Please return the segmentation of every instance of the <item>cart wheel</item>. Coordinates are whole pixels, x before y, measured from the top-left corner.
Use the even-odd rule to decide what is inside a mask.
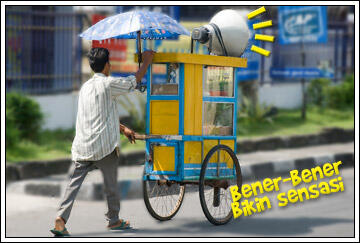
[[[146,207],[149,212],[154,218],[158,220],[163,221],[169,220],[174,217],[179,210],[183,201],[185,192],[185,185],[180,185],[178,182],[165,180],[143,180],[143,196]]]
[[[231,207],[232,199],[230,191],[230,186],[237,185],[240,189],[242,185],[242,179],[240,166],[237,157],[231,148],[225,145],[217,145],[210,150],[206,156],[202,165],[199,183],[199,195],[202,208],[205,215],[210,222],[215,225],[222,225],[227,223],[232,219],[233,215]],[[232,172],[235,165],[236,175]],[[214,162],[214,161],[219,161],[222,163]]]

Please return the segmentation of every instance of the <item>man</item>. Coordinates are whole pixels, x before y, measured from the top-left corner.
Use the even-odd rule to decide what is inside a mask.
[[[109,221],[107,228],[111,230],[125,229],[131,227],[129,222],[119,218],[120,202],[117,187],[117,170],[118,164],[120,131],[132,142],[134,142],[134,132],[130,129],[119,123],[116,98],[121,95],[134,90],[137,84],[142,80],[153,57],[153,51],[145,51],[142,55],[144,61],[135,76],[121,77],[110,77],[109,51],[104,48],[92,48],[88,55],[90,65],[95,74],[91,79],[84,83],[79,92],[78,109],[76,124],[76,134],[72,146],[72,159],[75,164],[72,174],[63,199],[60,205],[55,222],[55,228],[50,231],[57,236],[67,236],[70,234],[64,226],[68,220],[74,201],[84,179],[88,172],[96,168],[100,169],[104,180],[104,187],[107,201],[108,211],[105,218]]]

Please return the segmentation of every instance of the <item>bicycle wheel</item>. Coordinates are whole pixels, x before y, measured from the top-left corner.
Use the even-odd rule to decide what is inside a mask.
[[[230,191],[230,186],[237,185],[240,189],[242,185],[242,179],[240,166],[237,157],[231,148],[225,145],[217,145],[210,150],[206,156],[202,165],[199,182],[199,195],[202,209],[207,219],[214,225],[222,225],[228,223],[233,217],[231,206],[232,199]],[[235,166],[235,176],[233,169]]]
[[[180,185],[177,181],[159,180],[143,180],[143,196],[146,207],[149,212],[154,218],[158,220],[163,221],[169,220],[174,217],[179,210],[183,201],[185,192],[185,185]]]

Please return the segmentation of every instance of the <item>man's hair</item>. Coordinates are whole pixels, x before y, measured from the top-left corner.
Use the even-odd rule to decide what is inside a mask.
[[[102,48],[96,47],[98,48],[92,48],[87,55],[91,69],[95,72],[98,73],[98,72],[102,72],[104,68],[106,63],[109,62],[109,52],[106,48]]]

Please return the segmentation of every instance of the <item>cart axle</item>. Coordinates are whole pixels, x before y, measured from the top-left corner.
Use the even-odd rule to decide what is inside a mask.
[[[226,180],[217,180],[211,179],[213,180],[205,180],[205,185],[208,186],[218,188],[223,188],[225,191],[230,186],[228,181]],[[183,181],[179,183],[182,185],[188,184],[195,185],[199,185],[199,182],[197,181]]]

